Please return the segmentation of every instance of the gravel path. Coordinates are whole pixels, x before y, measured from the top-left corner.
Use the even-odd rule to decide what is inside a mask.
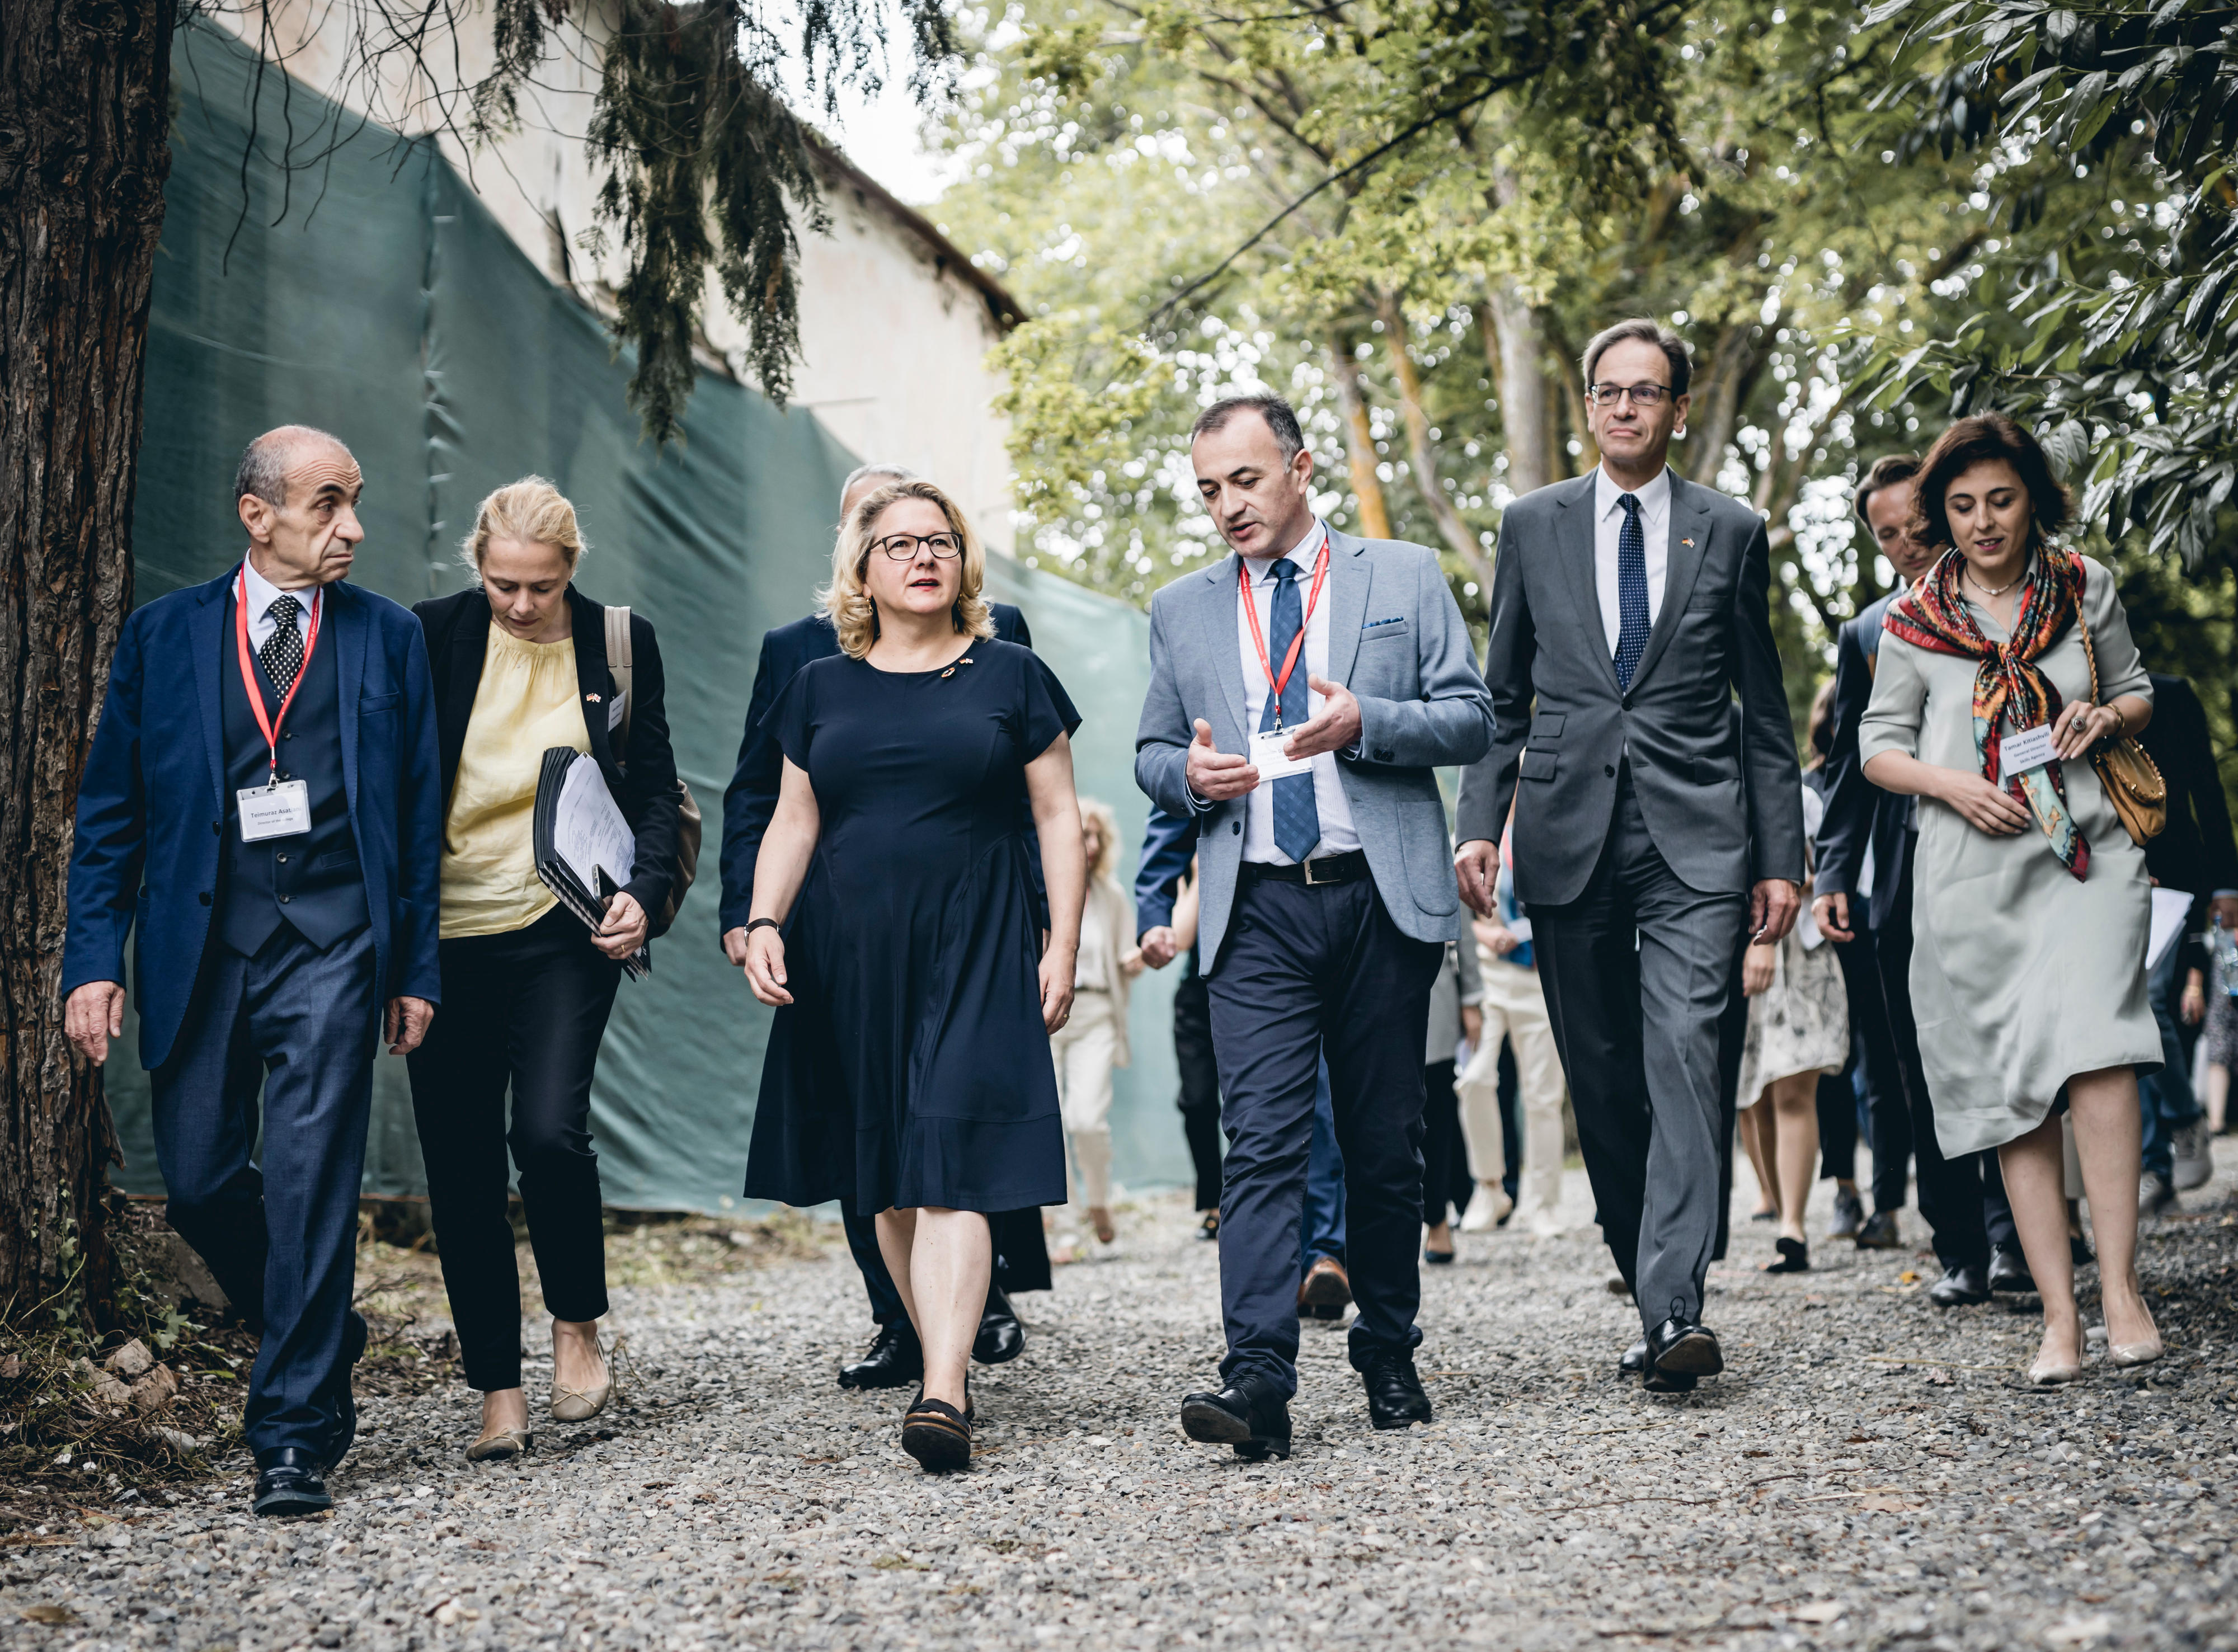
[[[1635,1325],[1587,1231],[1552,1242],[1499,1235],[1465,1240],[1461,1265],[1426,1272],[1424,1370],[1439,1420],[1405,1435],[1374,1434],[1338,1334],[1308,1328],[1294,1460],[1250,1467],[1179,1437],[1178,1396],[1210,1378],[1219,1347],[1215,1257],[1170,1199],[1129,1213],[1119,1259],[1061,1269],[1056,1292],[1026,1299],[1027,1355],[977,1379],[983,1451],[968,1477],[929,1479],[897,1449],[897,1396],[843,1394],[831,1373],[865,1338],[861,1297],[842,1250],[743,1261],[716,1279],[619,1292],[635,1376],[625,1406],[589,1426],[546,1429],[526,1464],[473,1469],[459,1457],[474,1417],[463,1391],[372,1399],[333,1515],[293,1523],[250,1521],[238,1478],[97,1530],[0,1549],[0,1633],[10,1644],[64,1649],[785,1648],[1312,1646],[1823,1646],[2238,1648],[2231,1547],[2238,1398],[2238,1175],[2228,1172],[2149,1233],[2145,1266],[2175,1355],[2136,1379],[2099,1369],[2072,1390],[2032,1392],[2014,1374],[2035,1345],[2031,1314],[2000,1305],[1940,1314],[1923,1299],[1926,1259],[1824,1245],[1823,1271],[1789,1279],[1758,1276],[1770,1239],[1743,1222],[1733,1264],[1713,1273],[1709,1318],[1724,1335],[1730,1372],[1687,1399],[1647,1398],[1612,1374]]]

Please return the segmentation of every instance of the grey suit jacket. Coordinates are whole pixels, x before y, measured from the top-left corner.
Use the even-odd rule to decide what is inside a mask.
[[[1594,475],[1543,487],[1511,503],[1503,515],[1493,591],[1486,671],[1496,724],[1490,751],[1464,774],[1456,821],[1460,841],[1498,841],[1513,798],[1518,897],[1529,903],[1563,905],[1583,893],[1607,836],[1620,763],[1628,757],[1642,815],[1659,851],[1684,883],[1704,893],[1745,892],[1758,880],[1804,876],[1799,766],[1768,611],[1769,552],[1765,525],[1748,506],[1672,474],[1665,585],[1659,610],[1629,692],[1619,691],[1599,605],[1594,554]],[[1731,703],[1738,692],[1742,712],[1737,748]]]
[[[1401,932],[1427,942],[1458,939],[1463,928],[1435,765],[1470,763],[1485,753],[1491,734],[1491,711],[1464,623],[1433,552],[1411,543],[1364,540],[1331,530],[1331,566],[1323,600],[1329,605],[1329,679],[1341,683],[1359,699],[1363,729],[1357,758],[1338,760],[1345,796],[1381,899]],[[1196,717],[1207,720],[1220,751],[1247,752],[1246,694],[1237,626],[1239,558],[1232,553],[1213,567],[1184,574],[1155,594],[1151,605],[1151,682],[1138,730],[1136,775],[1142,790],[1164,811],[1198,821],[1201,883],[1200,952],[1206,975],[1216,973],[1236,887],[1248,796],[1204,805],[1187,789],[1186,754]]]

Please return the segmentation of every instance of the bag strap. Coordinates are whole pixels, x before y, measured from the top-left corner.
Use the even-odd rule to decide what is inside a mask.
[[[631,609],[626,606],[606,606],[603,614],[607,664],[623,703],[620,737],[621,762],[626,763],[634,710],[632,687],[633,661],[631,641]]]

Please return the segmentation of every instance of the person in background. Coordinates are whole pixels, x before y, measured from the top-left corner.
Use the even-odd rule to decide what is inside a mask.
[[[2206,977],[2209,960],[2203,937],[2213,930],[2238,928],[2238,849],[2203,708],[2189,684],[2180,677],[2152,673],[2154,717],[2139,738],[2168,783],[2168,825],[2145,846],[2147,869],[2159,888],[2190,893],[2194,898],[2182,935],[2149,973],[2149,995],[2162,1040],[2162,1067],[2139,1083],[2142,1117],[2141,1214],[2157,1217],[2177,1209],[2177,1193],[2204,1184],[2213,1173],[2209,1131],[2191,1079],[2194,1047],[2207,1011]]]
[[[220,578],[149,601],[123,620],[76,803],[60,979],[66,1034],[81,1058],[100,1065],[122,1028],[125,943],[133,940],[141,1061],[152,1075],[154,1138],[171,1222],[260,1336],[245,1394],[242,1431],[257,1469],[251,1508],[259,1516],[301,1515],[332,1506],[324,1480],[351,1447],[356,1426],[351,1370],[366,1346],[366,1324],[352,1307],[360,1194],[376,1040],[407,1056],[425,1036],[441,995],[436,923],[442,824],[434,704],[422,630],[397,604],[346,583],[363,533],[355,512],[365,483],[349,449],[324,432],[294,425],[265,433],[246,448],[233,482],[246,552]]]
[[[599,1052],[626,959],[655,935],[676,872],[681,796],[666,725],[662,657],[650,622],[631,615],[633,705],[625,706],[607,667],[605,611],[573,585],[585,549],[573,506],[548,481],[529,476],[484,499],[463,552],[476,585],[417,605],[434,675],[445,804],[440,958],[447,1012],[409,1059],[414,1116],[427,1173],[431,1215],[468,1386],[483,1392],[481,1424],[467,1458],[505,1461],[528,1450],[532,1438],[521,1374],[520,1285],[507,1203],[515,1167],[542,1295],[552,1317],[552,1417],[572,1424],[599,1415],[612,1389],[596,1327],[607,1310],[601,1191],[589,1127],[591,1090]],[[545,751],[557,746],[590,754],[635,838],[635,862],[595,935],[538,877],[533,823]]]
[[[901,1448],[932,1472],[969,1466],[973,1419],[967,1365],[991,1279],[995,1243],[987,1214],[1062,1202],[1065,1195],[1063,1133],[1049,1039],[1069,1017],[1087,873],[1069,740],[1079,720],[1056,677],[1032,651],[997,641],[982,597],[985,552],[957,506],[929,481],[891,482],[857,504],[843,527],[824,601],[843,651],[798,671],[768,716],[785,757],[780,799],[757,863],[745,972],[757,999],[775,1008],[743,1191],[804,1208],[838,1197],[876,1214],[880,1246],[923,1349],[924,1386],[902,1417]],[[1019,819],[1021,800],[1030,803],[1046,882],[1047,942]]]
[[[1939,1146],[1911,993],[1915,862],[1918,842],[1918,800],[1874,787],[1859,767],[1858,735],[1873,691],[1887,610],[1935,565],[1936,555],[1910,532],[1918,458],[1897,453],[1876,460],[1857,490],[1854,510],[1902,584],[1844,624],[1837,634],[1832,739],[1823,767],[1824,814],[1818,839],[1813,918],[1836,944],[1850,984],[1852,1020],[1868,1037],[1868,1125],[1872,1153],[1874,1213],[1855,1238],[1862,1250],[1901,1246],[1897,1213],[1906,1201],[1907,1165],[1916,1160],[1917,1200],[1943,1272],[1927,1292],[1937,1306],[1981,1304],[1994,1291],[2032,1291],[1992,1154],[1947,1159]],[[1870,1061],[1883,1025],[1889,1038],[1877,1062]]]
[[[2157,1359],[2162,1348],[2135,1268],[2140,1126],[2137,1075],[2158,1067],[2162,1054],[2143,978],[2150,906],[2144,855],[2127,832],[2088,754],[2148,724],[2153,694],[2108,569],[2053,542],[2071,519],[2071,503],[2032,434],[1994,413],[1954,421],[1931,447],[1917,478],[1912,530],[1925,545],[1951,548],[1886,614],[1877,676],[1858,738],[1864,777],[1885,790],[1919,797],[1920,943],[1911,960],[1912,1001],[1929,1016],[1918,1030],[1939,1146],[1947,1156],[1997,1148],[2021,1241],[2043,1306],[2044,1337],[2029,1375],[2038,1384],[2074,1380],[2087,1358],[2069,1249],[2062,1112],[2070,1119],[2096,1233],[2109,1357],[2122,1366]]]
[[[1854,1173],[1861,1107],[1867,1105],[1868,1070],[1883,1081],[1895,1081],[1894,1059],[1877,981],[1870,982],[1871,991],[1861,995],[1857,969],[1838,947],[1832,949],[1844,980],[1851,1042],[1844,1067],[1822,1074],[1816,1087],[1816,1111],[1820,1156],[1820,1179],[1835,1182],[1834,1210],[1826,1230],[1827,1238],[1855,1239],[1865,1219]],[[1804,771],[1804,783],[1817,793],[1822,812],[1828,780],[1826,763],[1834,738],[1834,680],[1828,679],[1815,696],[1808,734],[1811,755]],[[1861,1013],[1878,1019],[1879,1026],[1869,1029],[1862,1021]]]
[[[1134,887],[1137,948],[1147,967],[1161,969],[1178,957],[1187,960],[1173,1002],[1173,1037],[1180,1083],[1177,1102],[1193,1166],[1200,1239],[1215,1241],[1219,1225],[1222,1164],[1219,1075],[1212,1044],[1208,997],[1199,964],[1197,944],[1199,884],[1195,857],[1195,820],[1171,816],[1153,805],[1149,815]]]
[[[1487,1231],[1506,1220],[1519,1219],[1534,1237],[1553,1237],[1564,1231],[1559,1212],[1565,1135],[1563,1119],[1565,1091],[1560,1060],[1536,964],[1530,928],[1515,895],[1511,834],[1503,841],[1495,916],[1475,920],[1470,939],[1477,952],[1482,1030],[1456,1088],[1475,1189],[1461,1223],[1462,1232]],[[1500,1053],[1503,1041],[1511,1053],[1522,1127],[1521,1166],[1513,1202],[1504,1184],[1513,1167],[1506,1163],[1500,1094]]]
[[[765,717],[794,675],[810,662],[841,651],[830,618],[820,611],[771,630],[763,638],[738,758],[724,801],[720,920],[724,953],[734,967],[743,968],[758,850],[778,799],[784,757]],[[877,1333],[862,1358],[842,1365],[838,1381],[842,1388],[880,1389],[904,1386],[922,1377],[922,1353],[902,1300],[880,1252],[871,1213],[854,1211],[842,1201],[842,1220],[849,1248],[864,1286]],[[1010,1292],[1049,1289],[1052,1284],[1040,1211],[1024,1210],[990,1216],[997,1262],[972,1357],[981,1364],[1003,1363],[1023,1351],[1024,1330],[1010,1299]],[[868,494],[891,482],[915,479],[914,472],[892,464],[865,464],[849,474],[841,489],[840,514],[843,522]],[[1022,612],[1008,604],[988,603],[996,638],[1031,648],[1030,632]]]
[[[1752,942],[1745,955],[1743,990],[1749,1001],[1749,1020],[1738,1095],[1755,1118],[1760,1154],[1758,1178],[1770,1172],[1776,1198],[1778,1259],[1763,1271],[1779,1273],[1805,1272],[1810,1265],[1804,1213],[1819,1154],[1817,1093],[1821,1074],[1839,1071],[1848,1057],[1850,1030],[1843,975],[1829,946],[1807,915],[1779,942]],[[1820,819],[1818,790],[1806,783],[1802,791],[1806,838],[1815,835]]]
[[[1130,926],[1127,898],[1112,875],[1118,856],[1118,824],[1112,807],[1091,797],[1079,799],[1088,878],[1071,1018],[1050,1037],[1063,1122],[1070,1149],[1075,1194],[1069,1213],[1084,1217],[1097,1246],[1108,1248],[1116,1238],[1110,1211],[1112,1070],[1129,1064],[1127,1029],[1128,983],[1144,967],[1141,948],[1124,944]]]
[[[2209,934],[2209,971],[2201,1054],[2203,1069],[2200,1087],[2208,1130],[2214,1135],[2229,1134],[2234,1126],[2228,1105],[2233,1064],[2238,1061],[2238,946],[2230,929],[2219,924]]]
[[[1423,1259],[1431,1265],[1451,1265],[1456,1254],[1451,1226],[1457,1164],[1467,1157],[1455,1090],[1456,1061],[1464,1046],[1472,1051],[1483,1036],[1480,970],[1473,936],[1447,945],[1447,956],[1432,988],[1425,1057],[1424,1172],[1423,1219],[1426,1228]]]

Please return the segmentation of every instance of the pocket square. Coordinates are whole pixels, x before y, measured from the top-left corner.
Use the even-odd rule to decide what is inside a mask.
[[[1405,624],[1406,620],[1404,616],[1395,616],[1386,618],[1370,621],[1363,624],[1362,631],[1372,630],[1382,627]]]

